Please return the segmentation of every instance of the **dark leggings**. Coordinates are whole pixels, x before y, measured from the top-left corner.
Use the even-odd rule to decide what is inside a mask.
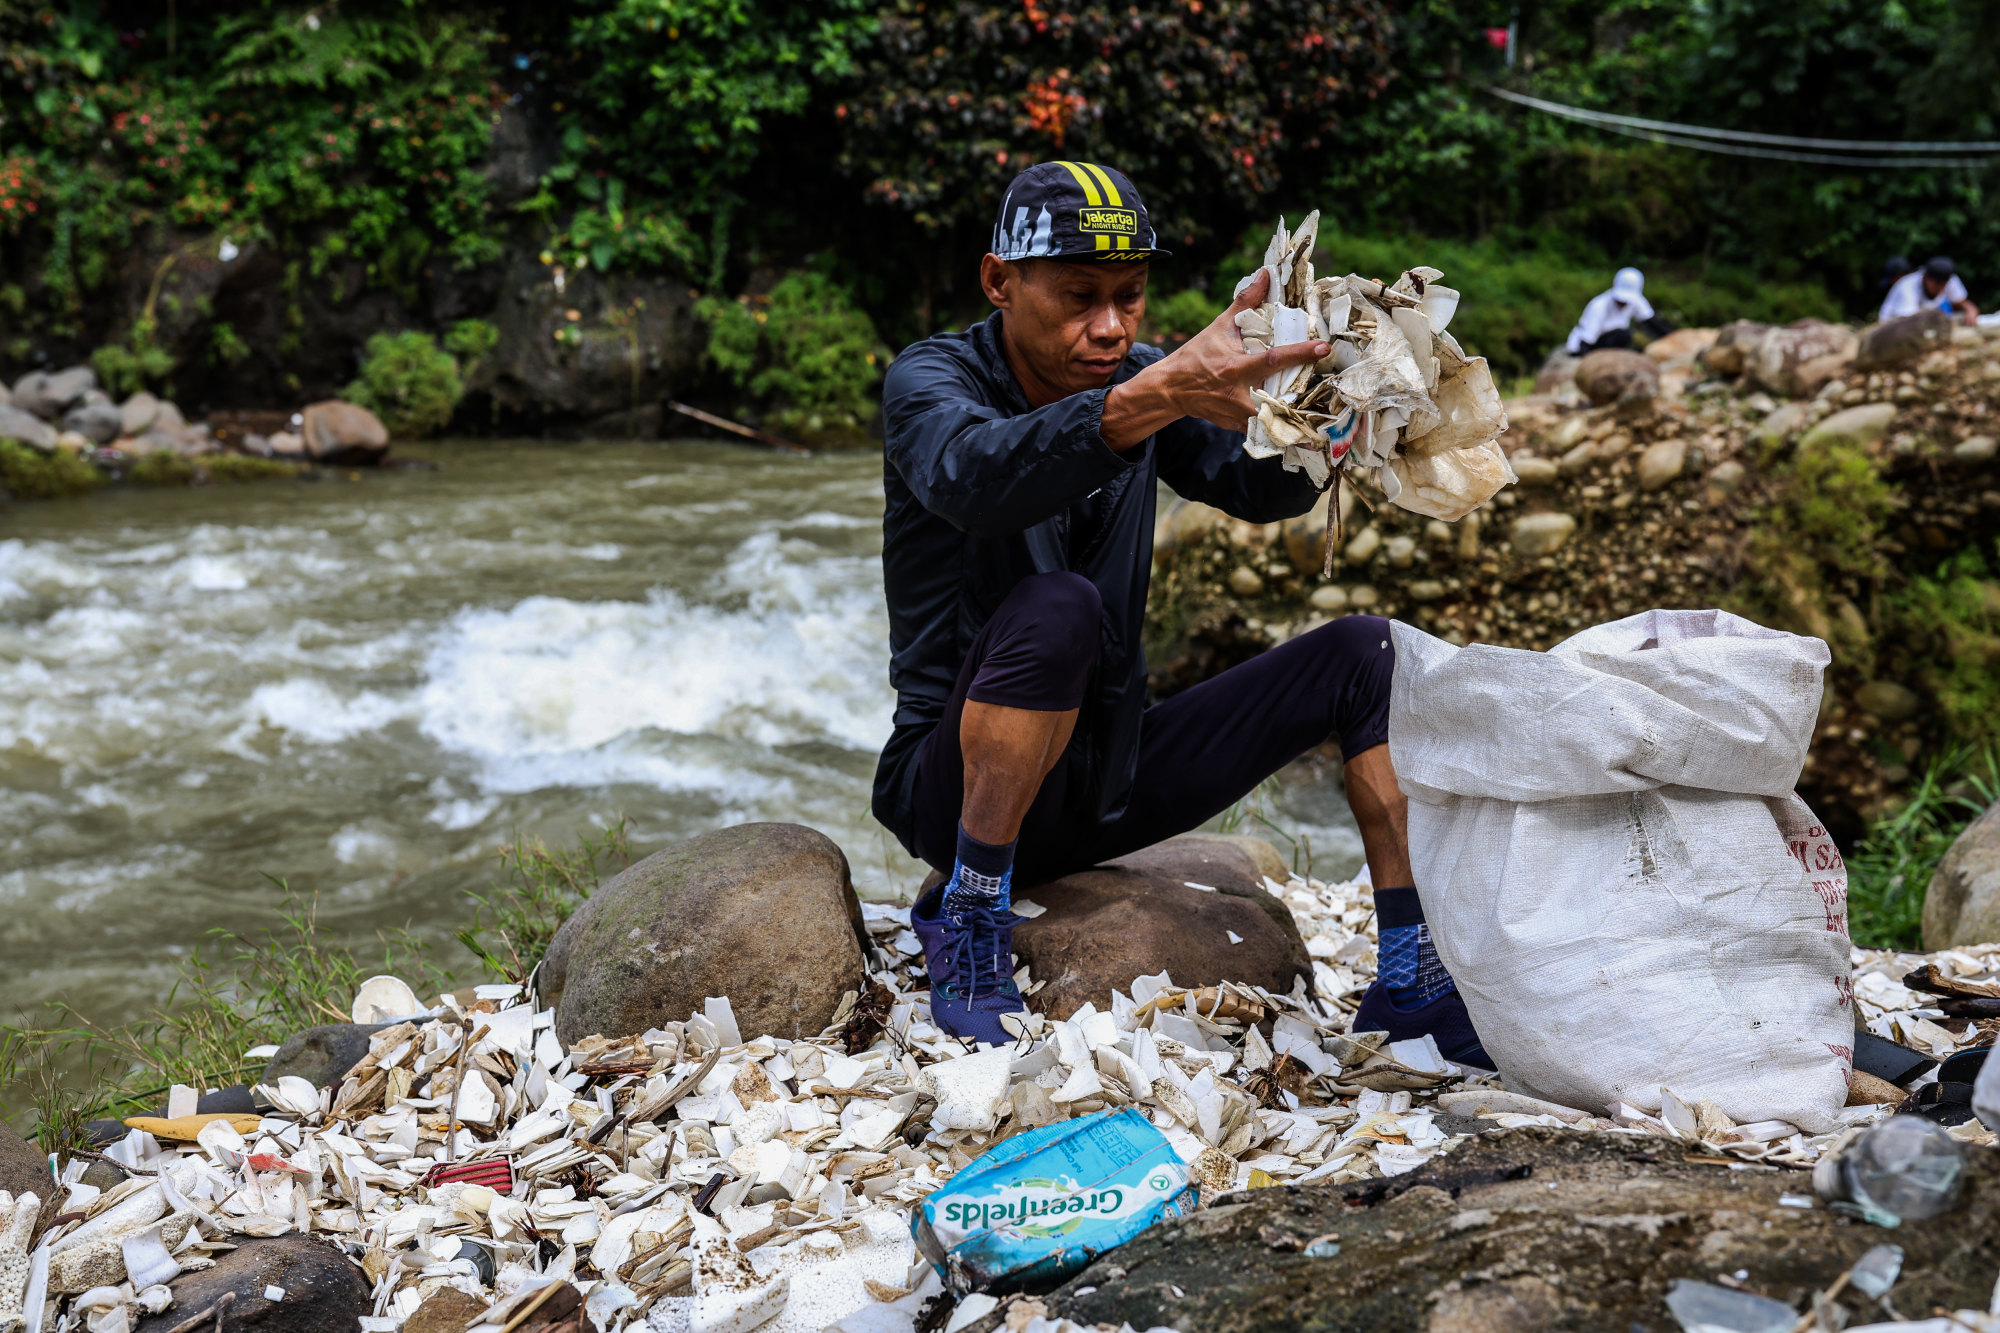
[[[1342,618],[1289,641],[1143,712],[1135,782],[1123,813],[1103,822],[1074,812],[1069,788],[1077,761],[1074,744],[1047,775],[1024,821],[1017,846],[1015,883],[1030,884],[1082,869],[1201,826],[1290,761],[1336,736],[1347,759],[1385,742],[1394,656],[1386,619],[1356,615]],[[1084,702],[1102,630],[1097,589],[1081,575],[1059,572],[1030,576],[1016,586],[973,641],[942,720],[918,748],[914,798],[916,851],[923,860],[947,872],[953,866],[963,795],[962,713],[965,700],[1044,712],[1077,708]]]

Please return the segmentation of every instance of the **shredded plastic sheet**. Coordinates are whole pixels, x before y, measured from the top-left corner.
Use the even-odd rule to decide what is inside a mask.
[[[1260,269],[1272,277],[1264,304],[1235,318],[1247,349],[1260,350],[1307,341],[1330,340],[1332,351],[1318,362],[1275,373],[1253,392],[1259,411],[1247,424],[1245,451],[1255,458],[1280,458],[1287,470],[1303,470],[1323,489],[1344,469],[1360,469],[1372,476],[1390,502],[1430,517],[1456,522],[1516,479],[1497,440],[1507,427],[1506,414],[1485,359],[1467,356],[1448,331],[1460,293],[1439,283],[1442,272],[1423,266],[1406,271],[1392,285],[1355,275],[1315,278],[1312,261],[1319,215],[1315,210],[1291,233],[1281,217]],[[1254,273],[1238,284],[1238,295],[1257,277]]]
[[[164,1302],[166,1287],[135,1288],[126,1267],[127,1238],[153,1235],[184,1273],[244,1237],[307,1232],[336,1242],[363,1268],[376,1296],[362,1333],[395,1333],[430,1294],[451,1286],[488,1306],[470,1333],[496,1333],[546,1286],[573,1282],[593,1333],[761,1327],[776,1332],[907,1333],[940,1282],[910,1242],[913,1210],[1000,1140],[1023,1131],[1129,1105],[1167,1139],[1206,1204],[1225,1191],[1277,1184],[1344,1183],[1409,1172],[1460,1141],[1439,1116],[1680,1139],[1741,1160],[1808,1164],[1844,1135],[1807,1136],[1784,1122],[1733,1125],[1706,1104],[1663,1099],[1660,1115],[1627,1107],[1568,1108],[1505,1092],[1494,1079],[1464,1077],[1428,1043],[1350,1032],[1350,1016],[1376,965],[1372,891],[1364,878],[1336,884],[1298,877],[1266,886],[1295,916],[1312,960],[1312,977],[1284,996],[1238,985],[1188,990],[1157,974],[1062,1022],[1032,1015],[1008,1052],[972,1054],[929,1022],[927,990],[905,907],[863,904],[872,941],[868,996],[855,995],[823,1035],[801,1042],[741,1033],[726,999],[646,1033],[594,1036],[566,1047],[553,1034],[553,1014],[506,986],[375,1033],[369,1054],[332,1090],[270,1089],[285,1105],[242,1130],[223,1117],[186,1142],[133,1130],[108,1155],[144,1172],[102,1193],[80,1181],[87,1161],[70,1163],[61,1210],[84,1215],[48,1231],[25,1271],[0,1238],[0,1296],[45,1313],[38,1326],[106,1329]],[[1855,952],[1855,999],[1871,1029],[1941,1056],[1977,1041],[1975,1025],[1948,1020],[1899,978],[1928,961],[1948,977],[1981,983],[2000,975],[2000,947],[1919,956]],[[150,1277],[159,1256],[148,1239],[130,1247]],[[1857,1126],[1887,1111],[1865,1106],[1842,1114]],[[469,1124],[464,1110],[491,1102],[490,1120]],[[1054,1319],[1029,1325],[1042,1333],[1074,1333]],[[486,1033],[461,1054],[467,1020]],[[1953,1134],[1991,1139],[1974,1124]]]

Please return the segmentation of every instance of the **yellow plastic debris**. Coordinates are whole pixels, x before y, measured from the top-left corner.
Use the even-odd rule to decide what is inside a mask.
[[[201,1129],[212,1122],[221,1121],[229,1123],[239,1134],[250,1135],[259,1129],[262,1117],[251,1113],[205,1113],[173,1118],[138,1116],[126,1118],[123,1122],[127,1127],[141,1130],[160,1139],[181,1142],[195,1142]]]

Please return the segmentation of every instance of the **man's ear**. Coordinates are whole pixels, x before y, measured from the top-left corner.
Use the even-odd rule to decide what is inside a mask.
[[[1002,311],[1012,309],[1022,274],[1020,266],[1003,260],[990,252],[982,257],[980,268],[980,282],[982,290],[991,304]]]

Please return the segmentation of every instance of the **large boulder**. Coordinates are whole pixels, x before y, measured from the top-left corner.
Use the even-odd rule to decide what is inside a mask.
[[[1555,395],[1566,386],[1573,384],[1581,359],[1562,348],[1558,348],[1551,352],[1537,373],[1533,390],[1537,394]]]
[[[629,867],[593,893],[557,932],[537,978],[544,1001],[555,1006],[557,1035],[567,1044],[592,1034],[629,1035],[687,1017],[709,997],[727,997],[745,1039],[765,1034],[794,1039],[818,1034],[830,1021],[844,993],[862,986],[864,925],[845,856],[831,840],[811,829],[792,824],[756,823],[717,830],[663,850]]]
[[[1749,357],[1771,326],[1747,320],[1738,320],[1723,326],[1718,332],[1716,339],[1701,355],[1701,359],[1714,374],[1732,377],[1744,373]]]
[[[214,1267],[183,1274],[169,1284],[175,1302],[167,1311],[140,1320],[133,1333],[164,1333],[214,1305],[225,1292],[235,1295],[222,1323],[229,1330],[254,1330],[258,1333],[353,1333],[362,1317],[373,1314],[372,1288],[361,1268],[330,1244],[293,1234],[272,1238],[236,1238],[237,1248],[216,1255]],[[282,1296],[272,1300],[266,1290],[279,1287]]]
[[[98,387],[95,372],[87,366],[77,366],[53,373],[31,372],[17,381],[12,394],[13,405],[50,422],[58,420],[65,411],[81,402],[88,391]]]
[[[1903,1222],[1893,1233],[1858,1224],[1821,1206],[1789,1207],[1782,1200],[1806,1192],[1797,1173],[1731,1170],[1661,1141],[1543,1128],[1488,1132],[1411,1174],[1352,1185],[1269,1188],[1224,1196],[1208,1209],[1156,1227],[1105,1255],[1044,1299],[1052,1313],[1089,1325],[1171,1326],[1191,1333],[1527,1333],[1544,1330],[1666,1330],[1677,1326],[1662,1299],[1675,1278],[1734,1281],[1802,1311],[1870,1248],[1888,1241],[1904,1248],[1903,1266],[1890,1297],[1903,1312],[1987,1308],[2000,1255],[2000,1152],[1971,1148],[1957,1205],[1936,1219]],[[1850,1295],[1845,1313],[1857,1325],[1882,1317],[1872,1303]]]
[[[1231,980],[1288,993],[1297,974],[1310,972],[1310,958],[1289,911],[1262,885],[1266,876],[1283,883],[1290,869],[1272,847],[1260,839],[1188,834],[1056,881],[1017,888],[1015,895],[1045,907],[1043,915],[1021,921],[1015,931],[1014,952],[1044,987],[1030,999],[1032,1008],[1065,1019],[1086,1001],[1109,1010],[1113,989],[1128,991],[1135,977],[1166,971],[1177,985],[1204,986]]]
[[[1860,337],[1854,367],[1862,371],[1876,371],[1900,366],[1930,351],[1949,344],[1956,323],[1946,313],[1933,309],[1879,323],[1865,330]]]
[[[0,406],[0,441],[16,441],[44,453],[54,452],[58,432],[50,425],[31,413],[15,406]]]
[[[161,411],[162,403],[156,396],[141,389],[130,396],[119,406],[120,420],[120,433],[127,436],[136,436],[150,428]]]
[[[1844,326],[1815,319],[1802,319],[1786,326],[1767,330],[1746,360],[1745,371],[1751,381],[1772,392],[1789,397],[1809,397],[1854,360],[1857,343],[1854,333]]]
[[[23,1192],[33,1192],[45,1202],[52,1195],[53,1183],[45,1155],[4,1121],[0,1121],[0,1190],[17,1196]]]
[[[308,453],[321,462],[331,466],[373,465],[386,453],[389,443],[387,428],[374,413],[359,405],[340,400],[328,400],[309,405],[304,411],[301,433]]]
[[[1926,950],[1938,950],[1956,946],[2000,942],[2000,803],[1996,803],[1962,832],[1941,859],[1928,887],[1922,918],[1923,937]]]
[[[1658,366],[1642,353],[1621,349],[1603,349],[1586,354],[1576,367],[1574,379],[1579,390],[1594,404],[1643,402],[1655,398],[1659,392],[1660,378]]]
[[[1700,355],[1717,341],[1720,331],[1710,328],[1681,328],[1651,341],[1644,350],[1649,359],[1661,364],[1686,360]]]
[[[317,1088],[337,1087],[348,1070],[368,1054],[370,1036],[390,1024],[369,1025],[348,1023],[318,1026],[295,1033],[282,1043],[258,1079],[263,1085],[275,1087],[280,1077],[293,1076],[305,1079]]]

